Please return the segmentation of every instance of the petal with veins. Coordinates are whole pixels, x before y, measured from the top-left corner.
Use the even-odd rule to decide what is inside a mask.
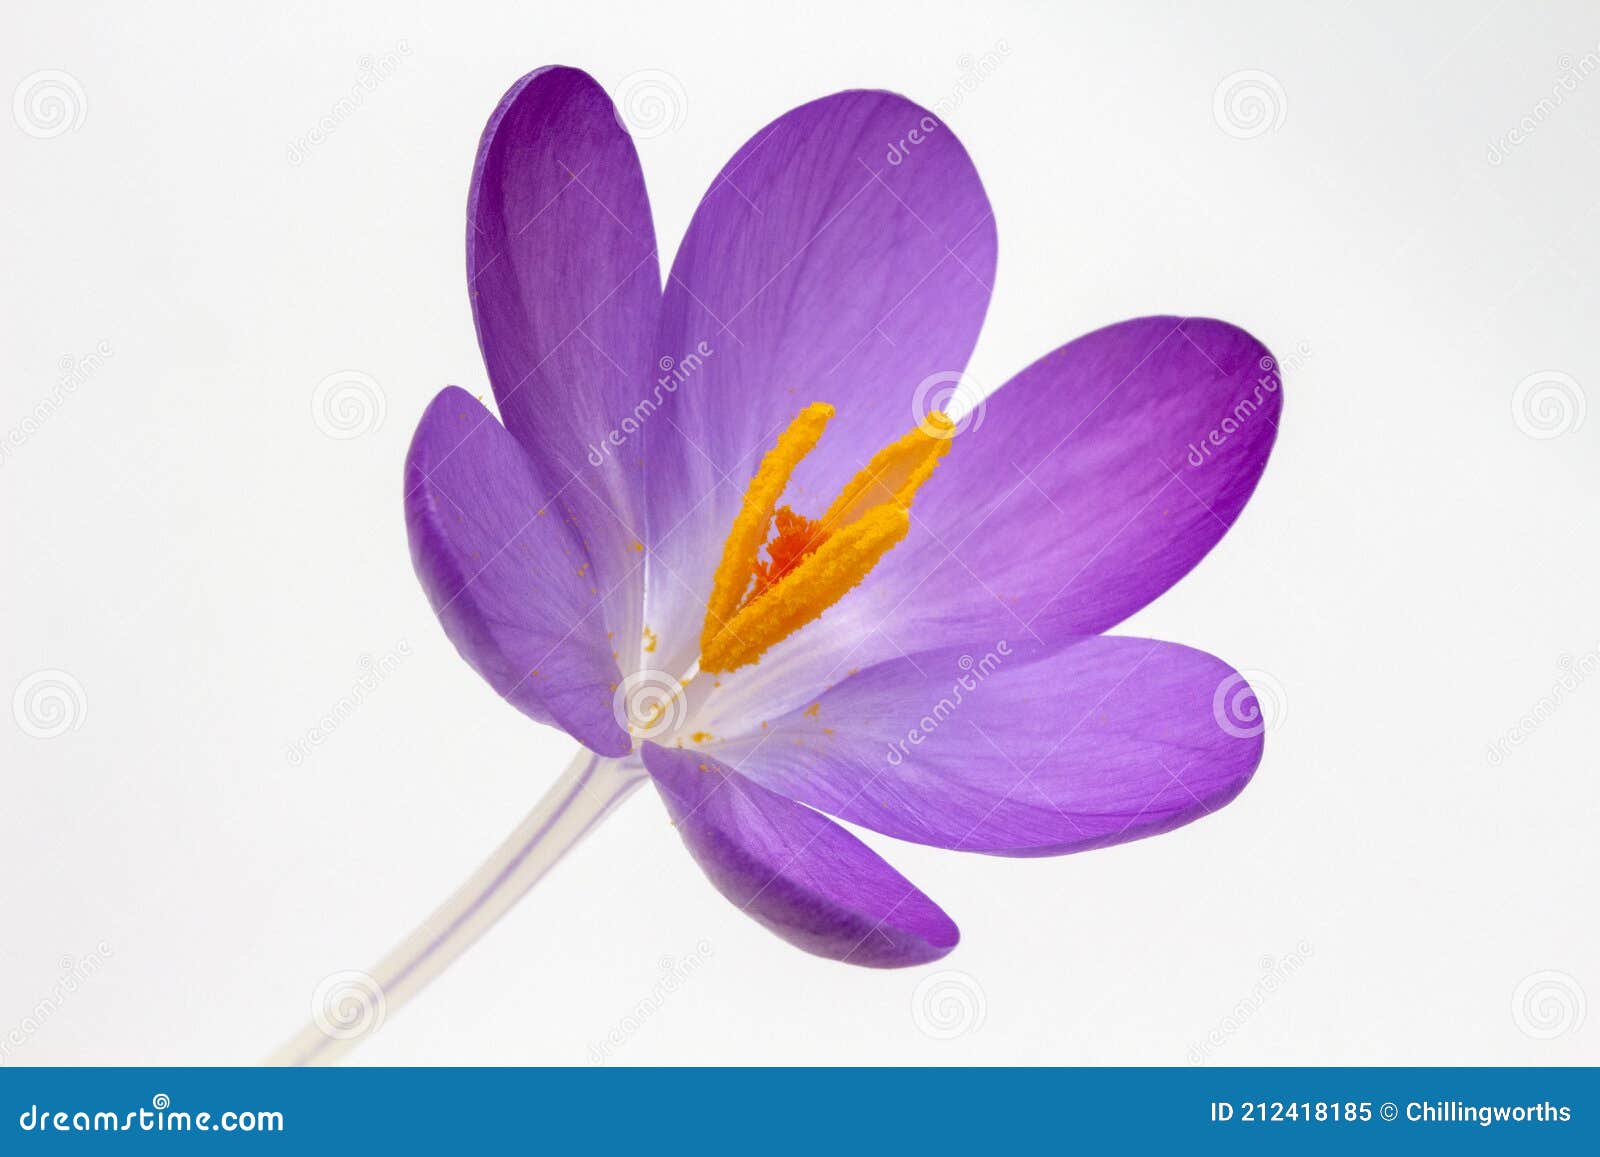
[[[598,753],[616,756],[628,753],[631,743],[612,713],[612,694],[619,678],[592,580],[585,573],[591,562],[583,542],[552,501],[553,493],[537,476],[523,448],[471,394],[454,386],[441,392],[422,417],[407,456],[405,510],[415,570],[448,636],[464,658],[510,703],[538,721],[555,724]]]
[[[743,736],[714,747],[716,754],[758,783],[843,819],[902,839],[959,850],[1018,856],[1054,855],[1117,844],[1167,831],[1221,809],[1245,787],[1260,760],[1263,745],[1258,706],[1244,678],[1214,656],[1180,645],[1136,638],[1090,636],[1051,646],[997,640],[984,647],[942,649],[891,660],[845,678],[801,709],[743,728]],[[716,735],[737,735],[735,722],[712,717],[705,726]]]
[[[869,967],[901,967],[926,963],[946,955],[960,939],[956,926],[943,911],[855,836],[823,815],[755,783],[704,753],[643,745],[643,758],[686,845],[718,890],[749,915],[791,944],[820,956]]]

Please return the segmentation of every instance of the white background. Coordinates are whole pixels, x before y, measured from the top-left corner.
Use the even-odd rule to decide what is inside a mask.
[[[779,942],[718,896],[684,852],[655,794],[645,789],[446,975],[353,1054],[364,1063],[581,1063],[644,1001],[613,1062],[1189,1063],[1204,1041],[1206,1063],[1600,1063],[1600,953],[1595,917],[1600,677],[1579,682],[1497,767],[1487,749],[1600,646],[1596,503],[1600,406],[1600,72],[1560,89],[1600,48],[1593,3],[1057,4],[417,4],[384,2],[225,12],[213,5],[9,4],[0,49],[4,92],[46,69],[68,73],[66,124],[25,106],[0,120],[3,514],[0,692],[52,670],[76,679],[63,734],[0,712],[0,1037],[20,1031],[3,1063],[254,1062],[302,1022],[319,979],[373,963],[510,830],[569,757],[571,742],[508,709],[452,652],[410,571],[401,512],[401,461],[417,416],[444,383],[486,390],[463,285],[463,208],[481,125],[507,85],[546,62],[582,66],[617,94],[640,72],[668,73],[669,129],[639,143],[665,256],[724,158],[761,125],[794,105],[842,87],[883,87],[947,108],[986,182],[1002,245],[996,292],[972,372],[991,385],[1078,333],[1127,316],[1167,311],[1220,316],[1249,328],[1289,362],[1283,432],[1255,500],[1195,573],[1120,630],[1201,646],[1252,672],[1273,704],[1265,759],[1253,785],[1219,815],[1163,838],[1059,860],[1006,861],[870,840],[955,916],[965,940],[947,961],[911,972],[871,973],[811,958]],[[312,410],[318,382],[345,369],[371,375],[385,403],[352,438],[330,438]],[[381,655],[411,653],[300,767],[285,755]],[[293,149],[358,83],[361,63],[405,46],[399,67],[292,164]],[[26,1024],[63,972],[94,953],[102,965],[31,1029]],[[1267,105],[1230,114],[1217,87],[1247,69]],[[1519,382],[1554,380],[1566,410],[1515,411]],[[916,1007],[918,983],[947,970],[964,1007]],[[659,1004],[663,956],[703,963]],[[1258,983],[1293,953],[1300,964],[1262,1000]],[[62,367],[108,349],[66,393]],[[1002,63],[973,88],[973,65],[988,52]]]

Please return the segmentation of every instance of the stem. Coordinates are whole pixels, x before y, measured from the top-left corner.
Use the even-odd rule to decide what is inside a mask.
[[[268,1059],[267,1064],[284,1065],[328,1064],[364,1038],[420,991],[484,933],[642,781],[640,770],[581,748],[554,786],[479,869],[382,961],[350,984],[319,993],[313,1004],[313,1021]]]

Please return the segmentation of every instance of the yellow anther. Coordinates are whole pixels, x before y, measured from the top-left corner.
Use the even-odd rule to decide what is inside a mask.
[[[869,509],[891,503],[908,508],[915,493],[931,474],[948,447],[954,423],[941,412],[934,411],[909,432],[877,453],[844,489],[822,518],[823,527],[829,529],[849,523]]]
[[[724,547],[723,555],[715,574],[702,635],[702,651],[708,650],[715,635],[727,626],[739,608],[751,579],[754,561],[766,539],[768,526],[789,478],[799,461],[814,447],[834,411],[831,406],[817,402],[803,409],[765,456],[747,491]]]
[[[722,673],[756,662],[765,651],[819,616],[852,589],[910,531],[909,504],[948,449],[953,424],[940,412],[876,454],[856,475],[820,519],[808,520],[785,509],[779,513],[777,539],[765,542],[780,497],[799,460],[814,447],[833,408],[818,403],[804,409],[764,458],[737,514],[716,573],[702,636],[701,669]],[[764,544],[768,547],[770,562],[757,558]]]

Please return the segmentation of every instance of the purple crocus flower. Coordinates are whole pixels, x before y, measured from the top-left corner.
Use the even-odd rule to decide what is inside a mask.
[[[1202,318],[1144,317],[1108,326],[1047,353],[966,414],[937,409],[963,371],[988,305],[996,262],[995,221],[972,161],[949,127],[918,105],[886,91],[845,91],[801,106],[761,129],[725,165],[700,203],[663,288],[648,198],[634,146],[605,92],[583,71],[551,66],[524,77],[506,94],[484,131],[470,190],[467,238],[470,299],[500,421],[466,389],[446,388],[424,413],[406,462],[405,507],[415,568],[452,642],[498,694],[533,719],[562,728],[586,749],[543,806],[464,890],[377,972],[392,1004],[475,934],[636,783],[652,779],[687,846],[717,889],[768,928],[809,953],[882,968],[932,962],[957,945],[958,927],[937,905],[831,816],[902,840],[998,856],[1054,856],[1162,833],[1223,806],[1242,790],[1262,756],[1259,710],[1244,679],[1218,658],[1178,644],[1103,634],[1191,570],[1237,518],[1267,463],[1282,397],[1266,347],[1238,327]]]

